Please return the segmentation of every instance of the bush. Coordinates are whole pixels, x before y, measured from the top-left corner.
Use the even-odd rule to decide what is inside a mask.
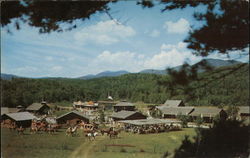
[[[121,148],[120,152],[128,152],[125,150],[127,149]]]

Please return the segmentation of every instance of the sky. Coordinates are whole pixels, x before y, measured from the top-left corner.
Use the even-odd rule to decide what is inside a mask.
[[[185,62],[192,64],[199,62],[202,58],[192,54],[191,50],[186,48],[187,44],[182,41],[187,37],[189,29],[203,25],[195,20],[192,15],[196,11],[203,11],[203,7],[180,9],[161,13],[161,9],[165,6],[159,5],[149,9],[140,7],[133,1],[122,1],[115,3],[108,4],[111,8],[110,13],[115,20],[111,20],[107,14],[103,13],[99,13],[92,15],[90,19],[83,22],[78,22],[78,27],[71,31],[61,33],[39,34],[38,29],[22,24],[20,30],[16,30],[10,26],[12,34],[7,33],[7,28],[1,28],[1,73],[4,73],[27,77],[78,77],[90,74],[96,74],[105,71],[114,71],[125,70],[131,72],[138,72],[145,69],[158,69],[162,70],[171,67],[179,66]],[[239,52],[230,52],[230,59],[234,59],[244,62],[249,62],[249,56],[239,56]],[[218,53],[214,53],[206,58],[220,59],[227,60],[228,56],[222,55]]]

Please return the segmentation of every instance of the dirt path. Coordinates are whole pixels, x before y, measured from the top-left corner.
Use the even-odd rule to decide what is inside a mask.
[[[89,153],[94,150],[91,150],[97,143],[105,138],[104,136],[97,136],[95,140],[93,141],[89,141],[87,138],[83,144],[82,144],[74,151],[73,152],[69,157],[70,158],[89,158]]]

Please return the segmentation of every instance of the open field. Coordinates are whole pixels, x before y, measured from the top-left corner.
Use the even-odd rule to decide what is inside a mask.
[[[64,130],[53,135],[45,134],[38,134],[30,135],[27,129],[24,135],[17,135],[17,133],[6,129],[2,129],[2,156],[5,158],[30,158],[28,157],[37,158],[64,158],[68,157],[75,158],[108,158],[112,157],[121,158],[145,158],[143,157],[152,158],[159,158],[167,151],[172,154],[176,148],[180,145],[185,135],[189,135],[191,137],[195,135],[194,129],[189,128],[179,131],[156,134],[141,135],[122,132],[117,139],[111,139],[105,135],[106,136],[98,136],[95,141],[91,141],[91,142],[82,136],[81,130],[79,130],[79,136],[75,137],[66,137]],[[104,147],[108,144],[124,144],[133,145],[136,147]]]
[[[46,133],[38,134],[30,134],[28,129],[27,128],[24,134],[25,135],[18,135],[17,132],[13,131],[9,131],[9,129],[2,128],[1,131],[1,145],[2,157],[5,158],[66,158],[81,144],[85,141],[85,138],[81,136],[82,137],[69,137],[65,136],[65,131],[64,129],[59,132],[56,133],[51,135]]]

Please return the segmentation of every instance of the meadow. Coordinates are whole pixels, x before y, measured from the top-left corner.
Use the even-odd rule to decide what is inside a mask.
[[[7,158],[64,158],[68,157],[75,158],[109,158],[113,157],[120,158],[158,158],[162,157],[165,152],[167,152],[171,155],[173,155],[175,149],[179,147],[186,134],[189,135],[191,139],[195,134],[194,129],[190,128],[186,128],[181,131],[170,132],[166,133],[154,134],[141,135],[122,132],[117,139],[111,139],[107,136],[98,136],[95,141],[90,141],[84,137],[81,130],[78,131],[78,136],[74,137],[69,137],[65,136],[65,129],[62,129],[58,132],[52,135],[46,134],[45,133],[39,134],[35,134],[31,135],[27,129],[24,135],[19,135],[15,132],[7,129],[2,129],[2,157]],[[106,146],[107,145],[113,145],[111,144],[133,145],[134,147]]]
[[[65,136],[65,129],[62,129],[54,134],[40,133],[34,134],[30,134],[28,129],[27,128],[23,135],[18,135],[16,131],[9,131],[9,129],[2,128],[1,131],[1,145],[2,157],[5,158],[67,158],[75,149],[76,148],[85,141],[85,137],[69,137]]]

